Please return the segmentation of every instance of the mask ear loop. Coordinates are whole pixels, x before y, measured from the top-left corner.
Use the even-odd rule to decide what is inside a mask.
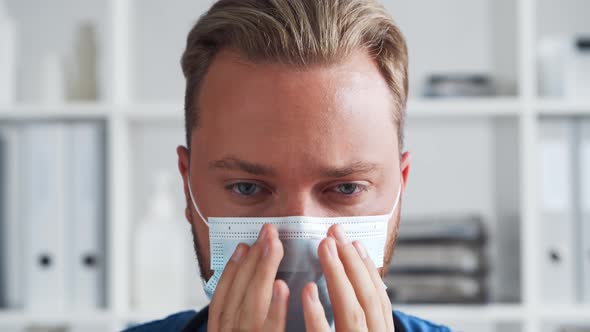
[[[399,203],[401,196],[401,192],[402,186],[401,181],[398,190],[397,196],[393,207],[391,211],[390,211],[388,215],[388,219],[392,218],[391,217],[394,213]]]
[[[192,191],[191,186],[190,175],[191,174],[187,175],[188,185],[189,195],[194,208],[201,219],[208,228],[210,226],[202,214],[195,201]],[[210,301],[212,297],[212,293],[210,289],[208,281],[202,278],[201,277],[201,281],[204,289]]]
[[[187,175],[188,183],[188,188],[190,197],[194,208],[201,219],[208,228],[209,226],[209,224],[202,214],[195,201],[192,191],[191,187],[190,174]]]
[[[391,219],[391,218],[397,207],[399,203],[401,196],[401,191],[402,185],[400,181],[400,184],[398,188],[398,191],[394,205],[392,209],[387,216],[387,220]],[[384,281],[382,281],[383,286],[384,290],[388,288]]]

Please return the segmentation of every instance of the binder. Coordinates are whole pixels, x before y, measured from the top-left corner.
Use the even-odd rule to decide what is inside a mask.
[[[56,123],[35,123],[25,125],[23,132],[23,146],[21,150],[23,154],[22,172],[23,186],[23,215],[24,275],[24,306],[26,310],[48,312],[63,311],[65,304],[64,217],[64,198],[65,158],[66,150],[64,125]]]
[[[104,296],[105,268],[104,219],[105,215],[104,202],[104,148],[102,131],[98,123],[87,122],[71,124],[68,129],[69,141],[69,176],[66,180],[68,192],[66,232],[67,248],[67,305],[78,310],[93,309],[103,307],[105,300]]]
[[[580,196],[580,229],[581,255],[579,256],[581,261],[580,267],[581,271],[581,300],[586,303],[590,303],[590,120],[584,120],[579,125],[579,157],[580,186],[579,190]]]
[[[4,166],[6,162],[4,154],[4,145],[5,143],[1,135],[0,136],[0,243],[4,243],[6,238],[5,231],[5,226],[6,222],[4,216],[4,212],[6,208],[5,203],[5,190],[1,189],[4,188],[5,176]],[[5,302],[6,302],[5,290],[7,289],[5,283],[6,265],[5,260],[12,252],[3,248],[0,248],[0,309],[6,306]]]
[[[541,176],[540,181],[541,186],[540,217],[538,230],[540,236],[539,265],[540,291],[542,300],[547,303],[573,303],[576,298],[575,247],[575,211],[573,191],[574,132],[573,124],[567,120],[559,119],[552,119],[541,122],[540,153]]]
[[[22,278],[23,274],[21,238],[20,219],[21,217],[20,212],[21,208],[20,199],[21,185],[20,178],[21,141],[20,126],[16,124],[9,124],[5,125],[0,125],[0,137],[3,142],[3,158],[1,175],[2,181],[0,188],[4,208],[0,212],[0,218],[2,221],[2,235],[0,239],[0,247],[2,259],[3,281],[0,287],[4,289],[4,293],[3,305],[10,308],[21,307],[23,302],[23,291]]]

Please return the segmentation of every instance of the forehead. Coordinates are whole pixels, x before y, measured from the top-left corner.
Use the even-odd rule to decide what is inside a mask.
[[[362,111],[358,109],[351,109],[354,102],[361,102],[368,106],[372,104],[388,107],[392,115],[394,111],[391,93],[374,60],[365,52],[360,51],[352,53],[349,57],[335,63],[324,65],[319,64],[302,67],[273,63],[253,63],[244,59],[238,54],[228,50],[220,52],[214,59],[202,83],[198,103],[202,111],[207,111],[206,105],[226,103],[231,104],[237,100],[250,97],[262,96],[267,97],[261,100],[249,100],[249,104],[259,103],[260,109],[283,104],[285,99],[304,96],[309,98],[293,104],[294,100],[289,100],[294,107],[303,106],[351,106],[344,109],[340,107],[336,111]],[[280,111],[285,107],[275,108],[272,113],[279,116],[285,113]],[[314,115],[326,115],[330,109],[315,111]],[[219,93],[224,94],[228,99],[218,100]],[[239,112],[242,108],[229,110]]]
[[[199,127],[193,130],[193,139],[207,146],[207,153],[213,159],[215,154],[238,154],[242,153],[272,160],[271,154],[277,156],[277,161],[291,159],[284,155],[287,150],[291,157],[308,158],[309,162],[316,161],[322,157],[344,162],[364,157],[373,159],[385,149],[397,153],[397,133],[393,119],[394,105],[387,85],[374,62],[366,53],[358,52],[337,63],[329,65],[318,65],[302,68],[278,64],[255,64],[244,60],[234,53],[225,51],[217,55],[204,78],[199,97]]]

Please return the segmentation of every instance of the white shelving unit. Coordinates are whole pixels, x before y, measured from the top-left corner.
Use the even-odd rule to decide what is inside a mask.
[[[542,117],[590,117],[590,102],[550,100],[537,95],[536,45],[539,37],[539,5],[550,0],[454,0],[445,2],[384,0],[408,38],[410,49],[413,93],[408,106],[408,142],[410,147],[428,145],[426,141],[412,141],[413,137],[422,137],[428,128],[440,128],[442,134],[452,135],[456,126],[470,132],[484,128],[487,136],[476,138],[474,142],[502,142],[497,124],[507,123],[514,140],[503,143],[510,145],[516,181],[499,193],[514,194],[513,206],[504,208],[494,195],[494,182],[503,180],[503,174],[492,167],[474,170],[474,177],[485,177],[485,193],[467,192],[475,197],[490,219],[499,218],[501,213],[514,214],[518,237],[515,242],[518,267],[515,299],[505,300],[501,293],[488,305],[407,305],[395,307],[405,312],[470,331],[485,331],[472,325],[490,326],[489,331],[510,330],[532,332],[542,331],[546,322],[584,322],[590,325],[590,305],[563,305],[542,303],[537,275],[541,272],[537,262],[539,243],[538,228],[538,161],[539,122]],[[109,211],[107,220],[108,268],[107,309],[94,312],[39,314],[12,309],[0,312],[0,327],[38,323],[99,323],[115,331],[129,322],[139,322],[166,316],[170,312],[154,313],[137,312],[131,303],[132,257],[129,244],[133,235],[134,220],[140,217],[142,201],[136,195],[139,191],[133,169],[138,129],[166,127],[168,131],[178,130],[171,141],[184,145],[182,96],[184,88],[178,62],[186,35],[191,25],[212,1],[175,1],[101,0],[99,21],[102,50],[102,100],[93,102],[46,105],[25,100],[14,105],[0,106],[0,123],[39,120],[100,120],[106,125]],[[419,97],[420,83],[430,64],[435,70],[488,69],[506,88],[499,97],[430,100]],[[429,204],[420,205],[419,196],[427,185],[419,183],[407,202],[410,215],[429,208]],[[34,6],[43,0],[9,0],[9,8]],[[450,48],[427,54],[418,50],[441,46],[440,36],[446,36]],[[491,161],[496,154],[490,144],[482,154]],[[559,1],[565,8],[582,5],[578,0]],[[429,6],[444,6],[443,11],[421,14]],[[497,275],[495,287],[500,288],[508,275]],[[501,243],[492,243],[492,254],[501,253]],[[482,147],[468,145],[471,138],[464,137],[466,149],[478,149]],[[483,24],[467,34],[468,24]],[[58,0],[59,5],[73,4],[75,0]],[[491,230],[498,232],[507,225],[494,225]],[[428,37],[434,28],[442,35]],[[473,34],[479,31],[489,35],[484,38]],[[421,151],[414,151],[419,166]],[[418,166],[412,177],[421,178]],[[586,10],[578,14],[588,22]],[[585,23],[583,31],[590,32],[590,23]],[[455,54],[464,52],[464,58],[455,59]],[[427,176],[435,182],[438,172]],[[442,185],[438,182],[427,184],[435,188]],[[459,194],[457,209],[472,207],[461,206]],[[431,28],[414,29],[419,24]],[[414,136],[412,129],[423,130]],[[172,157],[169,164],[175,166],[176,160]],[[81,3],[96,3],[86,0]],[[445,13],[454,15],[451,19]]]

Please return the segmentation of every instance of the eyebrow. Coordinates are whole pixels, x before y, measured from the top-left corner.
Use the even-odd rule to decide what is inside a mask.
[[[213,161],[209,164],[209,169],[232,170],[237,170],[241,171],[255,175],[263,176],[268,175],[268,176],[277,174],[273,168],[263,165],[256,163],[248,162],[240,159],[234,156],[228,156],[219,160]]]
[[[212,162],[208,165],[210,169],[225,170],[236,170],[259,176],[273,176],[277,174],[277,172],[274,168],[261,164],[249,162],[238,158],[234,156],[228,156]],[[352,174],[363,173],[369,173],[377,171],[381,168],[379,164],[359,161],[343,167],[330,167],[321,169],[319,173],[324,177],[337,178],[341,178]]]
[[[369,173],[377,171],[381,168],[378,164],[374,163],[364,162],[359,161],[351,164],[347,166],[336,168],[326,168],[321,171],[322,176],[326,177],[339,178],[358,173]]]

